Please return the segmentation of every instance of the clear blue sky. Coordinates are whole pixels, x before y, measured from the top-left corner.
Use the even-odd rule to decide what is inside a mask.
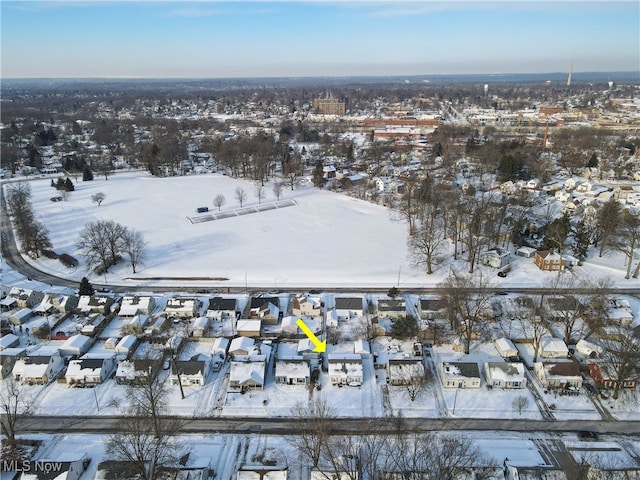
[[[426,0],[418,2],[352,0],[337,2],[291,1],[170,2],[144,1],[1,1],[1,77],[209,77],[397,75],[426,74],[566,72],[573,61],[575,71],[640,71],[640,2],[553,1],[441,2]]]

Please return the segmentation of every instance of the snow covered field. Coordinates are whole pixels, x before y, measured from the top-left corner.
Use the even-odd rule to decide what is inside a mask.
[[[406,241],[407,227],[403,222],[393,221],[387,208],[341,194],[318,190],[307,184],[292,190],[284,188],[281,200],[295,200],[295,206],[193,224],[189,219],[207,214],[196,214],[197,207],[207,206],[214,214],[213,199],[219,193],[227,198],[221,212],[229,212],[239,207],[233,192],[238,186],[247,192],[246,206],[258,206],[254,184],[216,174],[164,178],[155,178],[144,172],[117,173],[106,181],[101,176],[90,182],[77,181],[75,190],[64,202],[51,202],[50,198],[57,195],[49,178],[30,182],[34,209],[48,228],[55,252],[79,256],[75,246],[84,225],[95,220],[112,220],[141,232],[148,243],[148,259],[134,276],[127,265],[116,266],[104,277],[90,274],[82,262],[78,268],[69,270],[55,260],[39,259],[31,262],[41,269],[66,278],[79,280],[87,275],[95,282],[123,285],[158,285],[239,286],[252,285],[285,288],[289,285],[386,287],[399,284],[400,288],[435,285],[445,278],[453,261],[445,251],[443,263],[429,276],[409,265]],[[513,256],[512,270],[507,278],[500,279],[490,267],[476,267],[476,275],[484,275],[498,286],[543,285],[554,278],[554,273],[540,271],[531,260]],[[619,286],[631,286],[632,280],[624,281],[624,259],[617,254],[599,258],[595,254],[581,267],[574,267],[572,275],[585,278],[608,276]],[[99,206],[90,199],[97,192],[105,192],[106,200]],[[267,183],[265,204],[276,201],[271,185]],[[458,261],[455,268],[466,272],[465,259]],[[209,280],[189,281],[193,276]]]

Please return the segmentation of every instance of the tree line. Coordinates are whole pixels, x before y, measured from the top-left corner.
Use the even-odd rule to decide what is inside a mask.
[[[42,252],[52,248],[52,244],[49,238],[49,233],[44,223],[36,218],[31,202],[31,189],[29,184],[24,182],[11,185],[8,189],[8,195],[7,202],[9,209],[13,216],[14,223],[22,251],[29,256],[33,258],[39,258]]]

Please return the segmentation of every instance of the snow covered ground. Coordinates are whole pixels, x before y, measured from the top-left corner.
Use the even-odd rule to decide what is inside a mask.
[[[105,276],[93,277],[83,263],[75,269],[67,269],[55,260],[42,259],[29,261],[41,269],[76,281],[87,275],[95,282],[123,285],[155,285],[242,286],[246,284],[284,288],[289,285],[336,286],[389,286],[399,284],[400,288],[435,285],[446,277],[453,262],[449,254],[429,277],[409,264],[406,242],[407,225],[393,220],[387,208],[341,194],[318,190],[307,184],[292,190],[284,189],[281,199],[296,200],[294,206],[193,224],[189,219],[208,215],[195,213],[198,207],[206,206],[215,213],[213,198],[219,193],[227,198],[221,212],[229,212],[238,208],[234,193],[237,186],[248,192],[244,206],[258,206],[253,183],[216,174],[163,178],[156,178],[142,172],[113,174],[106,182],[101,176],[90,182],[77,181],[75,190],[64,202],[51,202],[50,198],[57,195],[47,179],[31,181],[33,209],[48,228],[55,252],[79,256],[75,245],[85,224],[98,220],[112,220],[141,232],[148,243],[148,259],[134,276],[127,265],[116,266]],[[514,256],[511,273],[503,280],[489,267],[477,266],[476,275],[483,275],[498,286],[543,285],[554,278],[554,273],[540,271],[531,260]],[[574,267],[572,275],[583,278],[609,276],[619,286],[631,286],[631,281],[624,281],[624,258],[610,254],[602,258],[590,257],[583,267]],[[270,184],[266,184],[264,204],[276,201]],[[99,206],[90,199],[97,192],[105,192],[106,200]],[[466,264],[460,259],[454,267],[465,272]],[[211,280],[188,281],[190,277],[200,277]]]

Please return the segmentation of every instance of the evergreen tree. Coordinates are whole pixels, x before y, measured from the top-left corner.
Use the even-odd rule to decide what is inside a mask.
[[[87,166],[85,166],[83,173],[83,181],[91,181],[94,179],[93,174],[89,167]]]
[[[56,188],[56,184],[52,178],[51,181],[51,187]]]
[[[66,184],[65,179],[64,181],[62,177],[59,177],[56,183],[56,189],[59,190],[65,190],[66,188]]]
[[[73,183],[70,178],[67,177],[65,184],[65,187],[66,191],[70,192],[75,190],[74,184]]]
[[[321,161],[317,161],[313,173],[313,180],[314,186],[319,187],[321,187],[326,181],[325,177],[324,179],[323,165]]]
[[[585,260],[588,255],[588,250],[591,243],[591,234],[590,230],[584,220],[581,220],[576,226],[573,232],[574,242],[573,252],[576,257],[581,261]]]
[[[84,295],[92,296],[95,292],[95,291],[92,285],[89,280],[85,277],[83,277],[80,282],[78,294],[81,296]]]

